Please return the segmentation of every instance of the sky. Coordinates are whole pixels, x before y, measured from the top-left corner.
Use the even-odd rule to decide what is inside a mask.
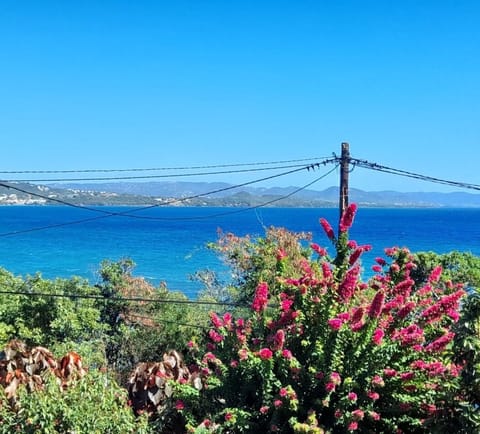
[[[456,1],[415,1],[271,0],[85,1],[77,2],[0,0],[0,171],[114,169],[218,165],[313,159],[340,155],[342,142],[349,142],[352,157],[411,172],[454,181],[480,184],[478,168],[480,151],[480,2],[472,0]],[[459,191],[476,192],[356,168],[350,173],[350,188],[369,190],[430,191]],[[328,165],[313,172],[305,170],[270,180],[268,185],[306,185],[335,167]],[[266,172],[182,178],[174,180],[243,182],[270,175]],[[317,190],[338,184],[338,169],[315,184]],[[1,173],[0,178],[13,179],[19,175]]]

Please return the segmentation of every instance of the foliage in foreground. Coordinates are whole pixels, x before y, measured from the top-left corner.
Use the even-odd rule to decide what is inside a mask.
[[[460,300],[466,295],[462,285],[441,279],[442,267],[435,267],[423,282],[412,277],[416,266],[412,255],[405,249],[387,249],[385,258],[377,258],[373,277],[367,282],[362,282],[359,258],[370,246],[359,246],[347,236],[357,208],[350,206],[342,219],[338,239],[326,220],[321,220],[322,225],[336,249],[336,258],[330,258],[324,248],[311,243],[313,257],[295,254],[281,248],[274,252],[274,266],[270,270],[269,281],[258,281],[254,292],[250,312],[242,316],[227,314],[211,316],[212,326],[206,346],[191,343],[191,356],[195,357],[206,387],[198,394],[191,393],[191,388],[178,385],[173,397],[191,432],[312,432],[429,432],[447,430],[449,422],[457,420],[460,403],[465,401],[461,388],[461,367],[454,359],[452,349],[454,335],[453,328],[459,317]]]
[[[46,377],[43,389],[31,392],[22,386],[20,390],[15,406],[11,406],[2,388],[0,388],[0,433],[9,434],[14,432],[51,434],[56,433],[136,433],[147,432],[147,424],[145,419],[136,419],[127,403],[126,391],[118,386],[108,375],[94,369],[70,387],[61,390],[55,378],[51,374]]]
[[[37,347],[30,349],[21,341],[13,340],[5,347],[4,356],[0,361],[0,416],[0,433],[20,432],[25,433],[119,433],[138,432],[147,427],[145,419],[136,419],[127,403],[125,390],[121,389],[106,373],[98,370],[86,371],[78,354],[71,351],[58,361],[47,348]]]
[[[102,263],[101,282],[93,288],[79,279],[46,281],[37,276],[23,280],[0,270],[0,286],[18,292],[42,292],[45,296],[0,295],[0,339],[3,343],[16,336],[33,345],[51,345],[58,351],[76,350],[97,365],[113,368],[114,379],[121,379],[140,361],[157,361],[169,348],[190,348],[185,355],[191,377],[199,380],[194,383],[181,375],[164,373],[150,362],[135,372],[145,376],[144,406],[153,401],[156,406],[147,423],[141,400],[135,404],[136,420],[125,393],[111,376],[94,368],[72,387],[62,391],[48,375],[44,389],[29,393],[22,387],[14,408],[0,387],[0,432],[139,432],[172,432],[173,422],[177,432],[251,433],[256,432],[308,433],[379,432],[479,432],[480,317],[478,258],[462,255],[411,254],[405,249],[386,249],[386,257],[376,258],[375,275],[365,283],[361,276],[360,258],[369,248],[348,240],[348,230],[353,221],[355,209],[352,205],[344,216],[337,238],[327,221],[320,221],[335,249],[334,257],[314,242],[306,247],[309,236],[278,229],[269,230],[265,239],[254,240],[226,235],[217,247],[236,272],[237,280],[227,296],[219,292],[222,299],[246,303],[251,307],[209,314],[211,327],[205,337],[201,331],[207,314],[203,307],[168,302],[186,300],[182,295],[149,286],[143,279],[131,277],[131,261]],[[139,303],[120,301],[118,297],[159,298],[159,303]],[[107,297],[107,301],[74,297],[79,294]],[[51,297],[47,294],[71,294],[72,298]],[[466,281],[469,294],[466,298],[462,283]],[[181,325],[198,323],[198,330]]]

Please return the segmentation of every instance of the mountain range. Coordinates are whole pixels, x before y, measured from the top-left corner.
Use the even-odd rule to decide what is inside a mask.
[[[143,204],[146,198],[153,199],[159,202],[172,201],[172,204],[181,204],[201,206],[256,206],[266,203],[271,206],[324,207],[337,206],[339,198],[339,187],[331,187],[321,191],[300,188],[295,186],[285,187],[259,187],[245,186],[238,188],[231,184],[219,182],[158,182],[125,182],[80,184],[76,183],[66,184],[52,184],[47,187],[58,190],[74,191],[78,195],[82,194],[96,195],[95,200],[102,199],[108,199],[109,204],[114,197],[116,203],[129,199],[126,204],[138,201]],[[434,192],[365,191],[359,189],[351,188],[349,192],[349,201],[364,207],[480,207],[480,194],[461,192],[442,193]],[[102,198],[101,194],[108,195]],[[107,194],[117,195],[112,197]]]
[[[2,182],[0,186],[0,205],[38,205],[67,203],[77,205],[146,205],[153,204],[177,206],[221,206],[240,207],[263,206],[292,207],[337,207],[339,199],[339,187],[331,187],[321,191],[292,187],[260,187],[244,186],[239,188],[232,184],[217,182],[126,182],[81,184],[76,183],[40,185],[15,182]],[[480,207],[480,194],[460,192],[447,193],[423,192],[367,191],[351,188],[349,192],[349,201],[364,207]]]

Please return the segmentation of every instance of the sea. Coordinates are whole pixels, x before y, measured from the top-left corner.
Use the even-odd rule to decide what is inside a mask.
[[[193,277],[197,271],[208,270],[215,271],[222,282],[229,282],[229,270],[208,244],[217,241],[219,232],[262,237],[269,226],[282,227],[295,232],[311,232],[314,241],[334,253],[334,249],[319,224],[319,218],[326,218],[334,228],[338,225],[339,211],[333,208],[263,208],[251,209],[195,207],[156,207],[152,208],[100,207],[86,209],[62,206],[1,206],[0,211],[0,266],[16,275],[24,277],[39,274],[46,279],[78,277],[86,279],[93,284],[98,282],[100,264],[104,260],[132,259],[136,265],[133,275],[144,277],[156,287],[164,282],[170,290],[181,291],[191,298],[195,298],[203,285]],[[469,252],[480,257],[480,209],[470,208],[453,209],[441,208],[358,208],[349,237],[361,244],[371,244],[373,248],[363,259],[364,270],[369,270],[375,257],[384,255],[384,248],[396,246],[409,248],[412,252],[429,251],[444,253],[454,251]]]

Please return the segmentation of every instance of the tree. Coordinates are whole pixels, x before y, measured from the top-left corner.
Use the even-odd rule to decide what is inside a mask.
[[[106,345],[106,354],[109,366],[116,371],[123,385],[126,381],[127,377],[138,363],[159,360],[165,352],[173,348],[183,350],[191,339],[200,341],[209,322],[208,305],[196,305],[182,293],[169,291],[164,285],[154,287],[144,279],[131,275],[135,264],[130,260],[122,260],[117,262],[103,261],[100,273],[103,281],[97,286],[106,299],[102,312],[102,319],[110,326]]]
[[[0,295],[0,344],[5,345],[10,339],[17,338],[23,340],[29,345],[42,345],[54,348],[58,345],[69,345],[90,344],[94,347],[98,347],[98,342],[102,341],[106,327],[100,320],[101,313],[96,299],[87,297],[100,295],[98,289],[89,285],[87,281],[78,278],[49,280],[43,279],[40,274],[25,278],[16,277],[1,268],[0,273],[0,284],[5,292]]]

